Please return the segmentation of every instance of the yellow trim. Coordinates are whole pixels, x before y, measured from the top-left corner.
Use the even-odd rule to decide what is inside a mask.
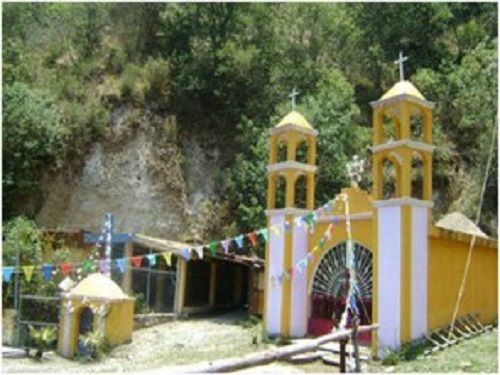
[[[291,278],[284,278],[282,282],[282,298],[281,321],[281,336],[286,337],[290,336],[291,303]],[[294,230],[298,229],[292,224],[293,229],[285,232],[285,236],[284,253],[283,261],[284,271],[288,272],[292,264],[292,252],[293,240],[292,235]],[[293,223],[293,217],[292,215],[286,215],[285,220],[291,223]]]
[[[373,231],[372,236],[373,240],[372,245],[373,249],[372,254],[372,323],[378,323],[378,260],[379,256],[378,245],[378,209],[373,207],[372,224]],[[371,348],[373,357],[378,357],[378,330],[374,330],[372,334]]]
[[[411,338],[411,269],[412,264],[411,260],[412,252],[412,207],[409,205],[403,205],[401,208],[401,274],[400,309],[401,313],[400,328],[400,336],[401,342],[408,342]]]

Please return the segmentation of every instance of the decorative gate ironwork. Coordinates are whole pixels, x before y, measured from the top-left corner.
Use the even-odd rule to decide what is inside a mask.
[[[311,298],[311,313],[308,328],[309,335],[321,335],[330,332],[334,326],[338,325],[341,315],[345,308],[347,294],[349,289],[349,274],[346,264],[346,242],[339,244],[328,251],[321,260],[314,275]],[[372,286],[372,253],[366,248],[356,243],[353,243],[355,270],[357,286],[356,303],[359,307],[361,324],[371,324]],[[361,341],[369,341],[370,333],[360,336]],[[349,317],[347,325],[349,327],[351,322]]]

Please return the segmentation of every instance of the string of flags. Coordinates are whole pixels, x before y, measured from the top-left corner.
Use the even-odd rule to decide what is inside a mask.
[[[172,252],[166,251],[166,252],[132,256],[131,258],[124,257],[115,259],[110,258],[95,260],[87,259],[82,262],[63,262],[56,265],[48,263],[39,266],[31,265],[21,265],[17,271],[15,266],[2,266],[2,277],[4,282],[9,282],[15,273],[24,273],[26,281],[30,282],[35,271],[41,271],[43,278],[48,282],[57,271],[60,271],[65,277],[75,270],[91,271],[97,265],[102,273],[109,274],[113,266],[122,274],[127,266],[129,258],[134,267],[140,267],[144,259],[148,259],[149,266],[154,266],[156,263],[156,257],[160,256],[164,257],[166,264],[171,266],[171,260]],[[200,245],[181,249],[180,254],[185,260],[190,261],[195,253],[198,259],[203,259],[204,251],[205,247],[210,253],[214,257],[221,248],[225,254],[228,254],[233,243],[237,249],[243,249],[245,240],[253,247],[257,246],[259,242],[259,236],[264,241],[269,241],[269,230],[277,235],[283,235],[283,230],[287,231],[290,230],[292,223],[287,221],[284,225],[285,228],[281,228],[275,225],[271,225],[270,228],[264,228],[219,241],[213,241],[205,245]],[[299,227],[303,227],[312,231],[314,227],[315,222],[327,212],[332,210],[333,204],[338,198],[334,198],[319,208],[294,219],[294,223]],[[105,240],[106,253],[109,253],[110,241],[110,236],[109,236],[111,224],[109,220],[106,220],[105,227],[96,245],[97,247],[101,247],[100,241]]]
[[[285,280],[291,280],[297,271],[300,275],[306,270],[309,263],[318,251],[319,250],[323,250],[327,241],[331,239],[334,227],[339,222],[334,220],[334,221],[330,223],[312,250],[309,252],[288,269],[284,270],[277,275],[271,276],[271,282],[273,283],[277,282],[281,283]],[[347,206],[347,194],[342,194],[330,201],[324,206],[314,212],[305,215],[299,218],[301,221],[295,223],[299,226],[303,223],[305,223],[305,227],[312,231],[314,228],[314,224],[319,217],[318,212],[322,215],[332,207],[333,203],[338,199],[343,200]],[[348,238],[350,238],[350,216],[346,214],[346,225],[349,229]],[[313,216],[316,212],[317,216]],[[326,208],[327,205],[330,208]],[[323,211],[319,210],[323,209]]]

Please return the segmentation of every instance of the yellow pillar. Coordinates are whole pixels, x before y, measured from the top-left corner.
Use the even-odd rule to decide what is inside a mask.
[[[267,207],[268,209],[272,209],[276,208],[276,187],[277,177],[275,173],[270,173],[268,176],[268,186],[267,203]]]
[[[314,188],[314,177],[315,177],[313,173],[308,173],[307,178],[307,204],[306,208],[309,210],[313,210],[314,208],[315,189]]]
[[[294,207],[295,203],[295,188],[296,172],[292,170],[288,170],[284,173],[286,173],[286,192],[285,203],[285,207]]]
[[[314,165],[316,162],[316,144],[315,140],[313,136],[308,136],[308,156],[307,161],[308,159],[308,164]]]
[[[382,199],[382,185],[383,181],[382,170],[382,159],[381,155],[377,153],[373,155],[373,196],[374,200],[378,200]]]
[[[282,300],[281,323],[281,335],[284,337],[289,337],[290,333],[291,302],[291,278],[285,278],[282,282]],[[285,231],[285,240],[283,264],[283,269],[288,272],[292,264],[292,235],[293,231]],[[286,215],[286,221],[293,223],[293,215]]]
[[[411,260],[412,228],[412,207],[409,205],[403,205],[401,208],[401,239],[402,243],[401,250],[401,290],[400,299],[401,323],[400,338],[402,342],[408,342],[411,338],[411,274],[412,264]]]
[[[412,163],[412,158],[411,151],[406,149],[400,151],[403,160],[401,168],[401,186],[400,197],[411,197],[411,193],[412,169],[411,167]]]
[[[133,241],[128,241],[125,245],[124,254],[126,261],[124,273],[122,281],[122,290],[129,295],[133,295],[132,284],[132,261],[131,259],[133,255]]]
[[[401,113],[401,120],[400,124],[401,134],[401,139],[409,139],[410,137],[410,120],[411,110],[410,103],[405,102],[401,102],[399,106]]]
[[[424,167],[423,174],[423,182],[424,186],[423,197],[424,200],[432,200],[432,157],[430,153],[426,151],[423,155],[423,162],[424,160],[423,167]]]
[[[432,144],[432,110],[425,108],[423,111],[423,141],[428,144]]]
[[[374,110],[373,121],[373,144],[376,145],[381,144],[383,141],[383,114],[382,110],[378,108]]]
[[[269,160],[270,164],[273,164],[277,162],[278,156],[278,146],[277,137],[275,136],[271,136],[270,141],[270,156]]]
[[[296,160],[296,156],[297,140],[295,135],[290,133],[287,145],[287,161],[294,161]]]

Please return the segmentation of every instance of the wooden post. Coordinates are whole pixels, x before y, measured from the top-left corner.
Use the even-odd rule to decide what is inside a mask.
[[[346,345],[347,341],[346,339],[342,339],[339,341],[340,345],[340,373],[346,373]]]
[[[133,295],[132,284],[132,260],[134,245],[133,247],[133,243],[130,239],[125,245],[125,254],[126,262],[125,269],[122,281],[122,290],[129,295]]]
[[[217,262],[215,259],[211,261],[210,266],[210,275],[209,296],[209,306],[212,307],[215,305],[216,285],[216,278]]]
[[[158,273],[155,274],[156,281],[155,302],[155,312],[161,312],[163,308],[163,299],[165,287],[165,277],[166,265],[163,261],[157,262],[157,269]]]
[[[174,302],[175,309],[175,313],[181,315],[184,307],[184,303],[186,284],[187,262],[179,256],[176,256],[177,260],[176,281],[176,290]]]
[[[358,329],[359,321],[359,317],[355,315],[354,320],[354,324],[352,332],[351,339],[353,345],[354,353],[355,365],[354,372],[358,373],[362,372],[361,371],[359,352],[359,348],[357,338]]]

